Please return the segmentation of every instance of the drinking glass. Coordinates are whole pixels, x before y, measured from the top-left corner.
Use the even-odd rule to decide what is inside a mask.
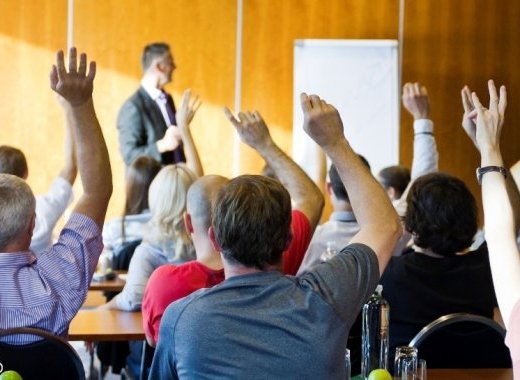
[[[345,361],[346,375],[345,379],[348,380],[352,379],[351,378],[351,366],[350,355],[350,351],[351,350],[347,349],[345,351]]]
[[[401,380],[427,380],[427,371],[426,360],[421,359],[417,361],[417,365],[415,369],[413,367],[413,363],[409,362],[404,365],[402,369],[401,376]]]
[[[417,349],[413,347],[405,346],[396,347],[396,351],[394,365],[394,379],[403,380],[408,378],[402,376],[406,375],[407,371],[414,374],[417,370]]]

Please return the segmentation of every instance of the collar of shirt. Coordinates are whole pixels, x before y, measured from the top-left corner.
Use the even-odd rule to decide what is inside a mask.
[[[161,96],[164,92],[154,86],[143,79],[142,81],[141,79],[141,85],[143,88],[154,101],[158,101]]]
[[[349,211],[333,211],[330,216],[330,220],[332,220],[342,222],[356,222],[356,219],[353,212]]]
[[[21,252],[0,253],[0,268],[9,266],[14,267],[20,267],[33,264],[37,259],[31,251],[19,251]]]

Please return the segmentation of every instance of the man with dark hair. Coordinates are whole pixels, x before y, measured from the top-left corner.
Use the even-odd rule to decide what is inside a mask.
[[[75,151],[75,144],[71,133],[69,109],[65,104],[63,100],[59,100],[63,107],[66,116],[65,143],[65,164],[52,183],[47,193],[36,196],[36,218],[30,246],[31,251],[38,254],[51,246],[53,239],[53,231],[59,219],[63,214],[73,198],[73,191],[72,187],[75,181],[77,174],[77,167]],[[16,176],[25,180],[28,178],[29,171],[25,155],[20,149],[5,145],[0,147],[0,173],[11,174]]]
[[[382,185],[390,198],[393,201],[400,199],[407,187],[409,183],[411,178],[411,174],[409,169],[403,166],[399,165],[395,165],[381,169],[377,177],[379,181]]]
[[[70,48],[68,69],[66,69],[63,51],[58,52],[57,59],[50,76],[51,88],[64,98],[64,107],[68,110],[69,124],[76,141],[78,167],[83,186],[83,193],[76,205],[56,244],[44,251],[36,258],[29,249],[35,218],[35,200],[31,190],[24,180],[9,174],[0,174],[0,271],[0,275],[3,280],[0,289],[0,330],[22,327],[30,327],[42,329],[66,338],[70,322],[81,307],[86,297],[90,283],[103,247],[101,233],[109,200],[112,192],[112,179],[108,153],[100,126],[96,116],[92,99],[93,84],[96,68],[95,62],[91,62],[87,73],[87,58],[84,53],[77,57],[76,48]],[[26,344],[38,338],[22,334],[1,339],[14,344]]]
[[[164,314],[150,376],[154,379],[223,378],[249,379],[282,378],[345,379],[344,355],[349,328],[362,305],[373,291],[400,234],[400,221],[384,191],[359,160],[344,137],[342,122],[336,109],[315,95],[302,94],[301,101],[305,116],[304,129],[324,150],[336,166],[347,188],[361,228],[348,246],[332,259],[300,277],[285,276],[276,270],[281,264],[283,251],[291,240],[291,196],[280,182],[263,176],[239,176],[223,186],[216,200],[209,236],[216,250],[221,252],[226,280],[213,288],[201,290],[170,305]],[[257,113],[239,113],[239,120],[231,119],[242,137],[263,136],[254,143],[260,152],[272,149],[263,121]]]
[[[175,107],[172,96],[164,90],[164,86],[172,81],[172,76],[176,66],[168,44],[157,42],[145,46],[141,60],[143,75],[140,88],[124,103],[118,115],[117,126],[119,133],[120,150],[125,163],[128,167],[134,159],[142,155],[150,156],[164,164],[168,164],[186,161],[182,145],[180,132],[176,126]]]
[[[407,197],[408,206],[404,222],[407,231],[412,234],[414,244],[412,252],[399,257],[393,257],[381,279],[384,296],[392,307],[390,318],[390,351],[392,355],[397,346],[406,345],[427,324],[444,315],[459,312],[470,313],[492,318],[497,302],[494,291],[489,263],[487,248],[485,244],[475,251],[468,252],[477,229],[477,209],[474,197],[462,181],[450,175],[439,173],[433,173],[418,178],[411,187]]]

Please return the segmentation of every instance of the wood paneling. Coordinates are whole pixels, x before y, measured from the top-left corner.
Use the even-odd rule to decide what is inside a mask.
[[[493,77],[498,84],[507,84],[509,99],[502,141],[502,146],[506,162],[511,164],[520,158],[520,129],[515,127],[520,123],[520,115],[518,94],[520,94],[520,79],[519,75],[520,57],[518,50],[520,43],[520,3],[516,1],[468,0],[461,1],[439,0],[406,1],[403,70],[403,81],[421,81],[428,87],[432,104],[432,118],[436,125],[436,134],[440,156],[440,168],[463,179],[479,199],[480,190],[475,178],[475,169],[480,164],[477,152],[461,128],[462,108],[460,97],[460,89],[466,84],[476,91],[487,105],[487,80]],[[412,138],[411,133],[401,133],[401,158],[404,163],[410,165],[412,156],[411,144]],[[403,119],[402,131],[410,130],[409,119]]]

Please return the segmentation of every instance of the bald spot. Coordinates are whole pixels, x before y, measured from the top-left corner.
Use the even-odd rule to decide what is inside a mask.
[[[216,198],[221,187],[226,184],[229,180],[225,177],[217,175],[206,175],[196,180],[190,187],[187,194],[187,211],[191,216],[191,220],[194,228],[197,229],[207,231],[211,224],[211,215],[212,203]]]

